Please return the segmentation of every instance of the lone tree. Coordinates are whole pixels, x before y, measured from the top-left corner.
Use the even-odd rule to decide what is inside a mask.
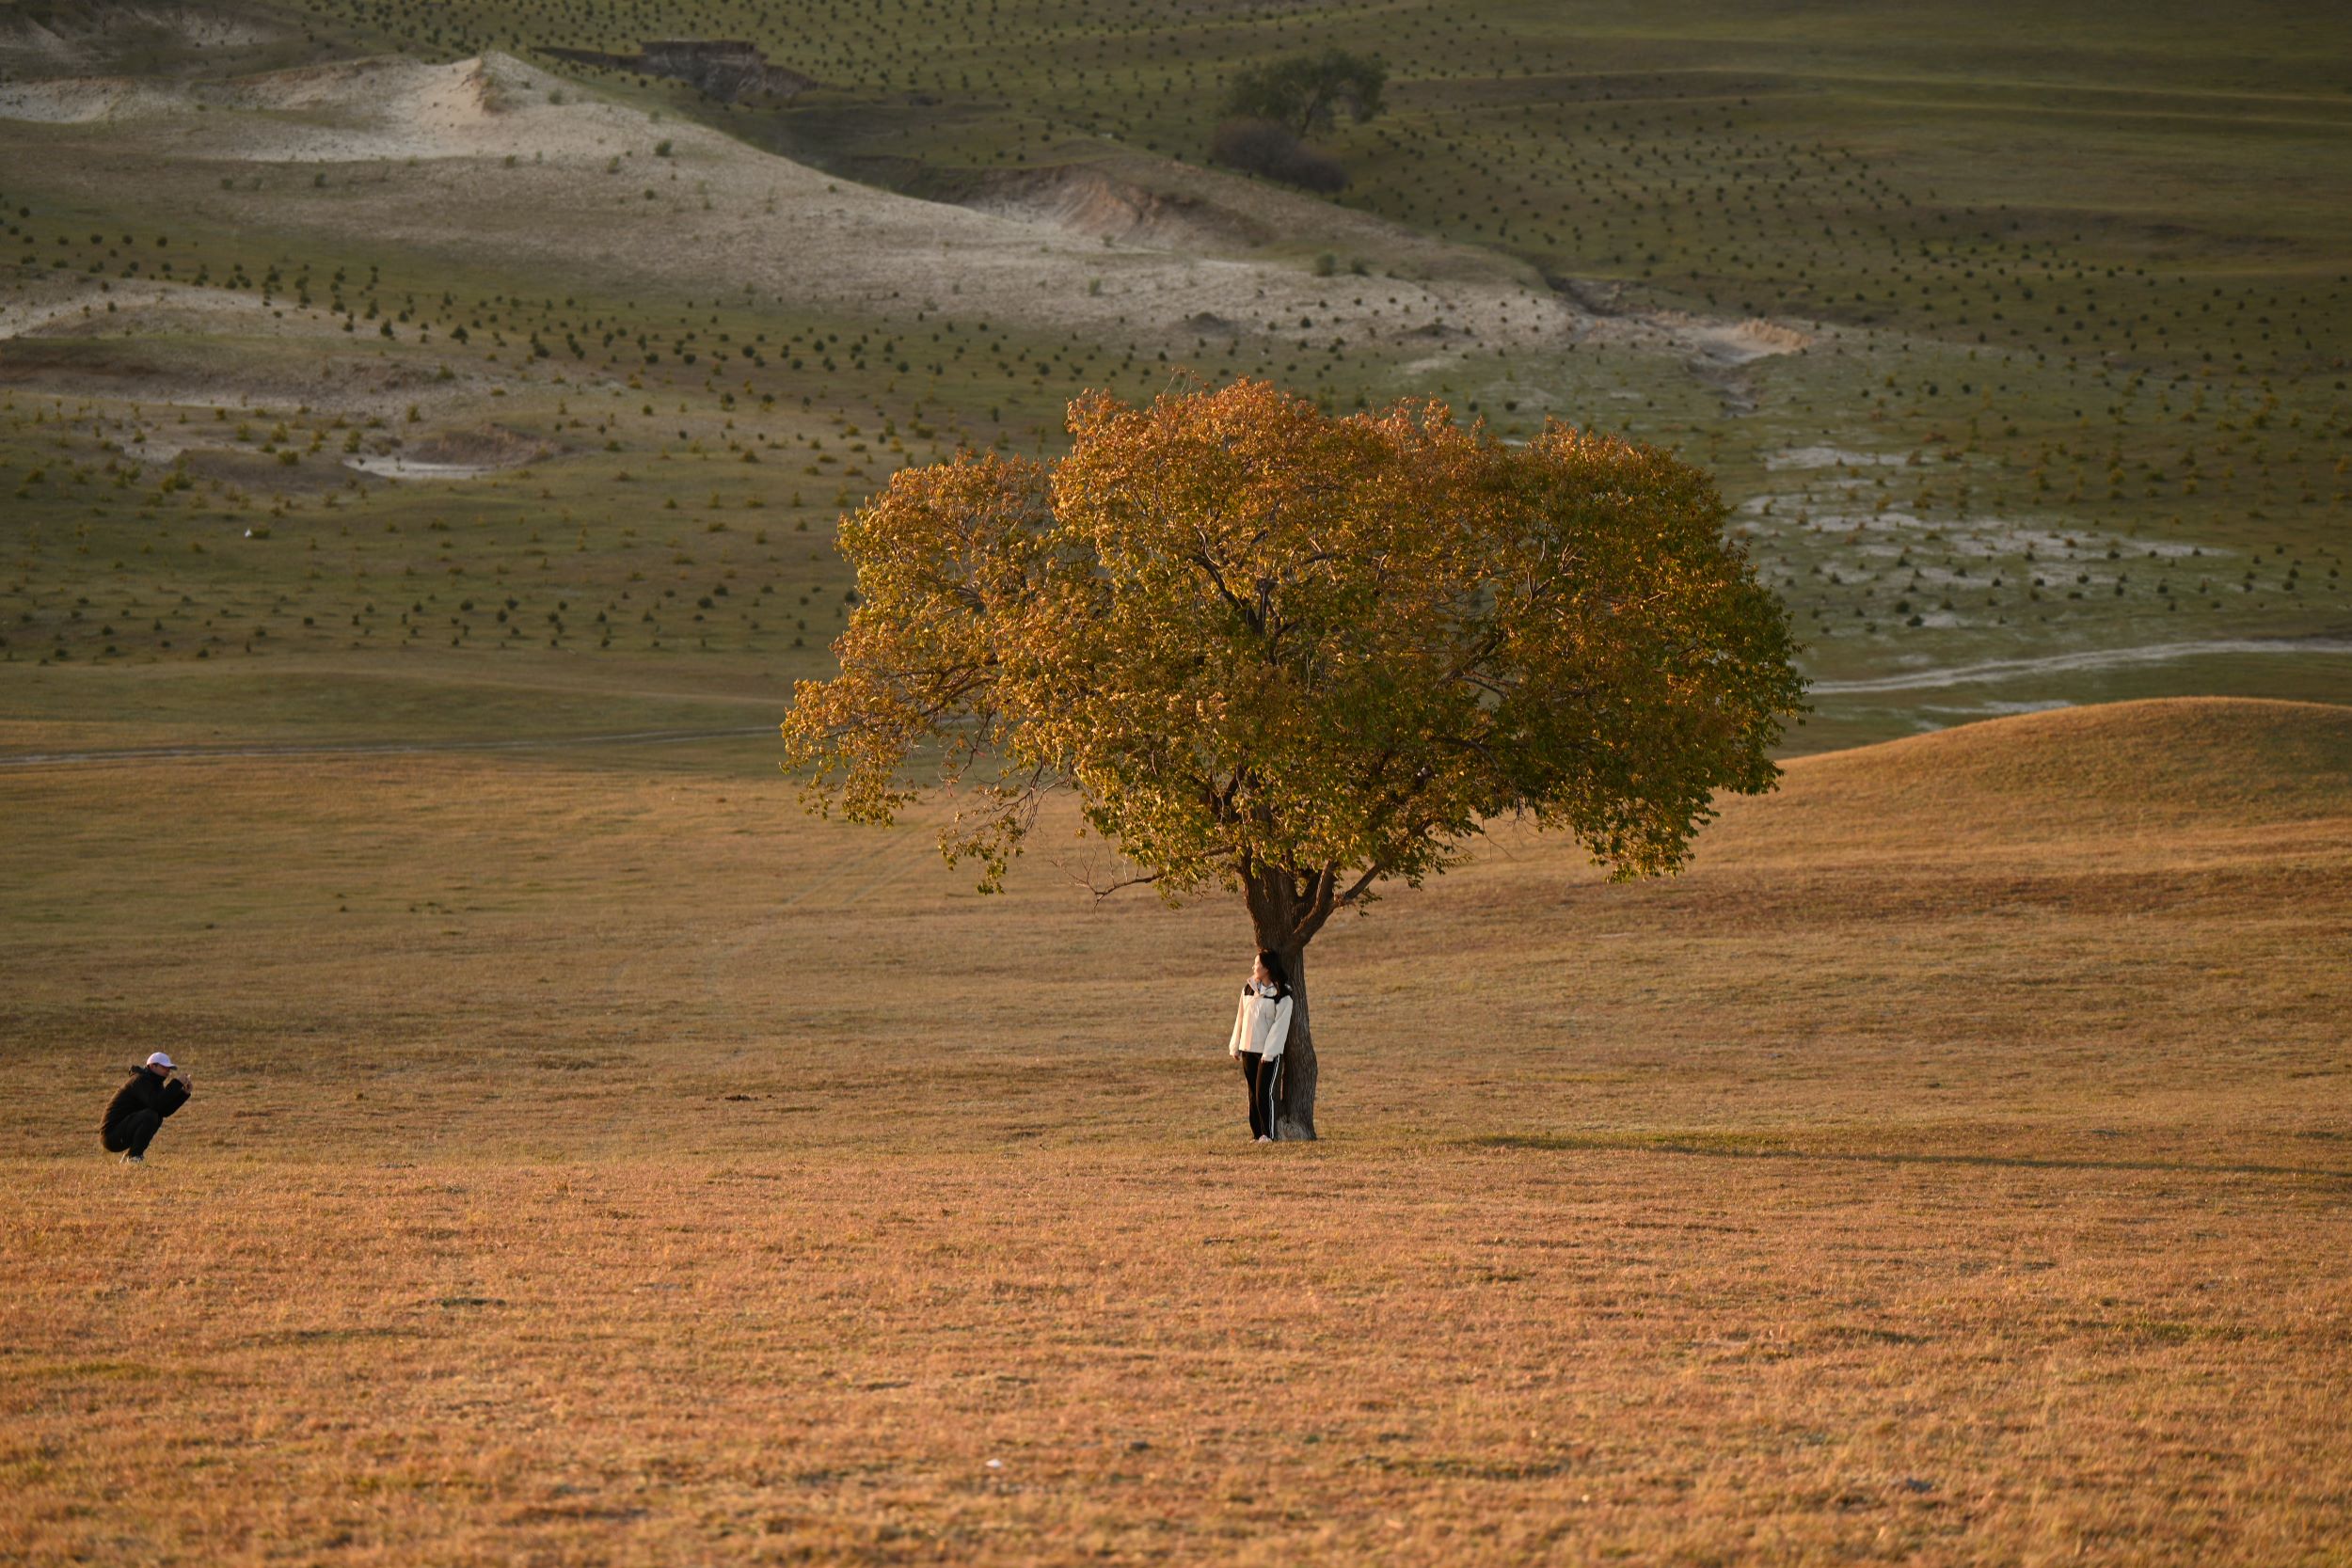
[[[1233,79],[1224,108],[1229,115],[1272,122],[1302,138],[1331,126],[1337,107],[1344,105],[1357,122],[1368,120],[1380,111],[1388,69],[1378,57],[1359,56],[1334,47],[1316,55],[1300,56],[1246,70]]]
[[[1550,423],[1527,445],[1508,448],[1432,401],[1336,420],[1261,381],[1171,393],[1140,409],[1093,392],[1070,404],[1071,453],[1054,464],[984,454],[902,471],[840,531],[860,601],[836,646],[839,676],[800,684],[783,736],[810,808],[885,824],[932,780],[957,802],[939,838],[949,863],[974,858],[995,891],[1048,794],[1066,789],[1131,869],[1112,885],[1152,884],[1168,902],[1213,886],[1240,893],[1260,945],[1282,955],[1298,993],[1276,1110],[1279,1137],[1313,1138],[1317,1069],[1307,1000],[1305,949],[1334,914],[1456,864],[1489,819],[1516,816],[1575,835],[1618,880],[1678,870],[1717,791],[1766,792],[1779,772],[1767,754],[1803,697],[1785,610],[1722,531],[1727,512],[1708,476],[1653,449]]]

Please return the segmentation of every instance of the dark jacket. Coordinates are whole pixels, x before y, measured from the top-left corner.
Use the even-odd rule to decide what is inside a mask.
[[[112,1133],[122,1121],[143,1111],[152,1110],[160,1117],[168,1117],[189,1099],[189,1090],[184,1085],[158,1075],[143,1066],[133,1068],[130,1079],[116,1094],[105,1111],[101,1134]]]

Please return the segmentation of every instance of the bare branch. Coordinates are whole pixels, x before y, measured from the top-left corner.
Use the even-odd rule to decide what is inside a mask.
[[[1080,875],[1054,861],[1056,868],[1062,871],[1067,880],[1086,889],[1098,903],[1104,901],[1126,888],[1154,884],[1162,879],[1163,874],[1155,871],[1117,878],[1106,883],[1098,883],[1089,876]]]
[[[1344,892],[1339,895],[1334,902],[1336,907],[1346,907],[1354,904],[1366,894],[1374,883],[1386,873],[1386,866],[1376,863],[1370,867]]]

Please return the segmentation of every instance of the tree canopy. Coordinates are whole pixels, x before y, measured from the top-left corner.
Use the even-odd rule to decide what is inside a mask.
[[[1388,69],[1378,57],[1355,55],[1330,47],[1318,55],[1299,56],[1248,69],[1234,77],[1226,101],[1226,113],[1281,125],[1302,137],[1330,126],[1337,108],[1344,104],[1354,120],[1367,121],[1380,111]]]
[[[840,674],[800,684],[783,736],[815,808],[884,823],[935,782],[960,802],[940,838],[949,861],[977,858],[985,888],[997,886],[1048,792],[1073,791],[1087,822],[1169,900],[1216,885],[1245,895],[1262,944],[1295,953],[1339,910],[1366,902],[1387,882],[1417,883],[1461,859],[1489,819],[1515,815],[1574,835],[1619,879],[1677,870],[1719,791],[1763,792],[1778,776],[1768,753],[1803,698],[1786,611],[1723,532],[1728,511],[1706,474],[1651,448],[1552,423],[1522,447],[1506,445],[1432,401],[1337,419],[1262,381],[1168,393],[1142,409],[1093,393],[1069,405],[1070,454],[1052,464],[984,453],[901,471],[840,531],[860,599],[837,648]]]

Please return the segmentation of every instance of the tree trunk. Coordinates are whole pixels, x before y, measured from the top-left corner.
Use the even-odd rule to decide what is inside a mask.
[[[1313,1116],[1317,1081],[1317,1062],[1311,1035],[1304,956],[1306,945],[1331,911],[1335,869],[1311,876],[1287,867],[1244,866],[1243,886],[1259,947],[1280,958],[1292,988],[1292,1013],[1273,1102],[1275,1140],[1314,1140],[1317,1136]]]
[[[1317,1137],[1313,1117],[1317,1067],[1309,1022],[1309,1006],[1301,944],[1278,950],[1291,979],[1293,1009],[1274,1100],[1275,1137],[1278,1141],[1313,1140]]]

